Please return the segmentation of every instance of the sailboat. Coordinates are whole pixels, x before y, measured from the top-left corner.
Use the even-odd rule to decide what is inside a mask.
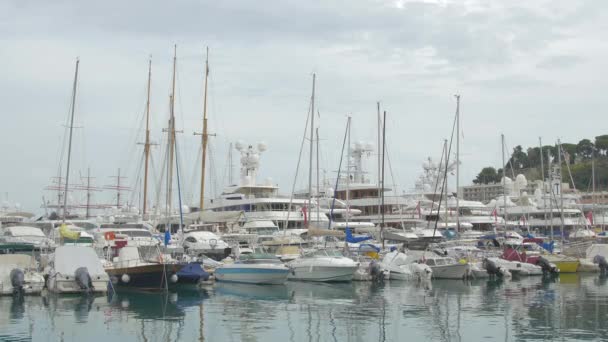
[[[108,276],[103,269],[95,251],[92,247],[80,245],[65,245],[56,248],[53,258],[50,262],[47,272],[48,276],[46,282],[48,291],[62,293],[83,292],[87,293],[96,292],[107,292]],[[67,207],[67,197],[69,181],[72,141],[72,136],[74,125],[74,119],[78,78],[79,60],[76,60],[75,72],[72,95],[66,172],[64,193],[64,197],[61,235],[67,238],[78,238],[80,233],[69,230],[66,225]]]

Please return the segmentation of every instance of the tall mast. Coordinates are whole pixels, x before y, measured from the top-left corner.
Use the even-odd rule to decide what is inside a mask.
[[[386,147],[385,149],[386,142],[385,138],[386,132],[386,110],[383,113],[383,121],[382,144],[382,166],[381,164],[382,172],[382,190],[384,191],[385,185],[385,159]],[[382,192],[381,197],[381,205],[382,221],[380,229],[380,235],[382,242],[382,247],[384,250],[385,244],[384,236],[385,214],[385,196],[383,191]]]
[[[595,207],[596,203],[595,194],[595,151],[593,151],[592,154],[592,204],[591,213],[592,223],[591,221],[592,227],[595,223]]]
[[[561,157],[562,151],[561,142],[558,138],[558,153],[559,175],[559,183],[560,205],[560,209],[561,235],[561,239],[563,245],[564,237],[564,217],[563,204],[562,171],[562,161]]]
[[[172,84],[172,89],[170,99],[170,115],[168,133],[169,133],[168,146],[168,151],[169,159],[167,163],[168,172],[167,175],[167,197],[166,202],[167,208],[166,208],[168,216],[171,210],[172,204],[172,193],[173,171],[173,164],[175,144],[175,118],[174,114],[175,94],[176,68],[176,44],[174,47],[173,69]]]
[[[148,176],[149,164],[150,142],[150,130],[149,126],[150,116],[150,99],[151,77],[151,60],[150,58],[149,63],[147,90],[146,113],[146,130],[144,148],[144,156],[145,160],[144,171],[143,197],[143,202],[142,217],[145,217],[147,209],[147,194]]]
[[[543,201],[544,225],[546,230],[547,215],[546,208],[546,203],[544,199],[545,197],[545,178],[544,165],[544,161],[542,145],[542,140],[540,136],[539,138],[540,157],[541,167],[541,171],[542,191]]]
[[[308,201],[308,208],[307,213],[309,217],[307,222],[308,228],[310,227],[311,217],[310,212],[311,214],[312,195],[313,197],[312,188],[312,167],[313,163],[314,131],[314,118],[315,110],[314,106],[315,102],[315,89],[316,75],[317,74],[313,73],[312,89],[311,104],[311,116],[310,137],[309,141],[310,141],[309,166],[309,177],[308,192],[309,196]]]
[[[547,151],[547,157],[548,169],[550,177],[549,176],[550,186],[550,195],[549,193],[550,201],[549,215],[550,229],[550,234],[551,240],[552,242],[554,238],[553,221],[553,202],[554,198],[553,185],[553,178],[554,172],[550,170],[552,170],[550,151]]]
[[[440,198],[443,196],[444,191],[445,193],[446,205],[444,206],[445,208],[445,227],[446,231],[448,229],[449,221],[449,217],[447,201],[447,197],[448,193],[447,188],[447,170],[449,162],[448,145],[448,140],[444,138],[444,160],[441,162],[445,163],[445,169],[443,178],[442,182]],[[437,216],[439,217],[440,213],[439,208]]]
[[[381,184],[381,175],[382,149],[381,151],[382,145],[382,121],[380,109],[380,102],[377,102],[377,140],[378,140],[377,144],[378,154],[377,161],[377,165],[378,173],[377,171],[378,179],[378,196],[381,196],[383,184]],[[377,209],[379,215],[381,211],[381,200],[379,200]]]
[[[460,114],[459,110],[460,102],[460,95],[455,95],[457,101],[456,116],[457,133],[456,142],[456,190],[457,194],[456,199],[456,221],[457,219],[456,232],[458,233],[460,229],[459,206],[459,175],[460,155],[459,150],[460,152],[460,128],[459,130],[460,122]],[[447,202],[447,195],[446,200]]]
[[[90,168],[87,168],[87,183],[86,190],[87,188],[86,199],[86,212],[85,217],[87,220],[90,216],[90,200],[91,196],[90,189],[91,191],[90,180],[91,180],[90,173]]]
[[[79,64],[79,59],[77,59],[76,62],[72,96],[71,110],[71,114],[69,130],[68,152],[67,159],[67,164],[65,185],[64,189],[63,206],[63,211],[62,222],[65,223],[67,211],[67,198],[69,179],[72,141],[74,121],[75,107],[75,103],[76,97],[78,76]]]
[[[503,206],[504,226],[504,231],[506,235],[507,229],[507,200],[506,195],[507,197],[506,184],[506,166],[505,161],[504,140],[504,134],[501,134],[501,146],[502,154],[503,176],[503,202],[504,208]]]
[[[350,216],[350,183],[351,161],[351,121],[351,117],[349,114],[347,121],[347,129],[348,127],[347,136],[347,161],[346,184],[346,194],[345,192],[346,209],[347,209],[345,217],[346,221],[346,227],[348,227]]]
[[[228,159],[229,159],[228,177],[229,185],[232,185],[233,183],[233,159],[232,154],[233,144],[232,141],[229,145]]]
[[[316,183],[317,203],[316,208],[317,216],[317,220],[319,220],[320,216],[320,202],[319,204],[320,198],[320,187],[319,166],[319,130],[317,126],[316,131]]]
[[[202,144],[202,156],[201,173],[201,177],[200,204],[200,210],[202,211],[204,208],[204,200],[205,180],[206,158],[206,152],[208,140],[207,123],[207,91],[209,70],[208,55],[209,50],[207,46],[206,52],[205,73],[204,91],[203,112],[203,121]]]

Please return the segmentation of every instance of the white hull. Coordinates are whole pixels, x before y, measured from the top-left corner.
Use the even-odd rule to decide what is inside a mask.
[[[252,284],[284,284],[287,279],[289,270],[286,266],[282,265],[266,264],[268,265],[258,264],[254,265],[246,264],[232,264],[219,267],[215,270],[214,276],[217,281],[232,282]]]
[[[433,278],[442,279],[463,279],[467,272],[468,268],[468,264],[451,264],[449,265],[430,266],[433,272]]]
[[[315,281],[320,282],[348,282],[353,280],[353,276],[358,267],[357,265],[346,267],[322,266],[310,266],[292,267],[292,269],[289,273],[288,278],[290,280]]]
[[[510,261],[499,258],[488,258],[496,264],[496,265],[506,269],[513,275],[528,276],[541,275],[543,274],[542,267],[538,266],[528,263],[514,261]]]

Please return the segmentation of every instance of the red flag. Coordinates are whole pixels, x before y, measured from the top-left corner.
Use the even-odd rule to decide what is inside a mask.
[[[494,210],[492,212],[491,217],[492,215],[495,219],[495,223],[497,223],[497,210],[495,207]]]
[[[594,219],[593,214],[594,213],[590,211],[589,213],[588,211],[587,218],[589,220],[590,224],[593,224]]]
[[[307,207],[305,206],[303,206],[301,210],[304,218],[304,225],[306,228],[307,224]]]

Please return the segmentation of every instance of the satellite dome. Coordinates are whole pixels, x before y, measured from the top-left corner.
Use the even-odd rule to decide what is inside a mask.
[[[235,149],[239,151],[242,151],[244,147],[244,142],[242,140],[238,140],[235,144]]]
[[[258,143],[258,151],[263,152],[267,150],[267,146],[266,143],[262,142]]]

